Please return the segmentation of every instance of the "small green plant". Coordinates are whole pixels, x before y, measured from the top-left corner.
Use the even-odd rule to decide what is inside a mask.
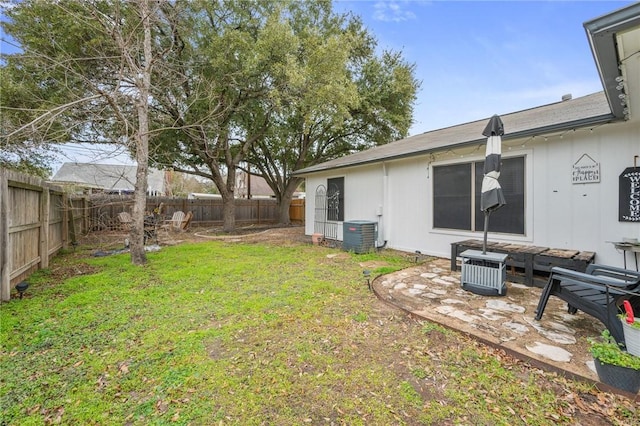
[[[420,395],[408,381],[404,381],[400,383],[399,390],[400,395],[408,402],[416,406],[422,406],[422,399]]]
[[[635,318],[634,322],[629,324],[632,328],[640,329],[640,318],[636,317],[633,318]],[[627,314],[623,313],[618,315],[619,319],[626,322]]]
[[[384,266],[383,267],[375,268],[374,273],[378,275],[383,275],[395,272],[403,268],[396,266]]]
[[[417,378],[420,379],[424,379],[428,377],[428,373],[425,369],[421,368],[417,367],[419,368],[414,368],[412,371],[412,375]]]
[[[619,344],[618,344],[607,329],[602,332],[601,340],[589,339],[589,343],[591,344],[590,351],[593,357],[601,362],[601,363],[615,365],[636,370],[640,370],[640,357],[634,356],[623,350]]]
[[[431,331],[437,331],[445,335],[450,333],[450,330],[434,322],[426,322],[423,326],[422,330],[424,333],[428,333]]]
[[[365,313],[363,312],[359,312],[355,314],[351,317],[357,322],[363,322],[367,321],[368,317],[369,316]]]

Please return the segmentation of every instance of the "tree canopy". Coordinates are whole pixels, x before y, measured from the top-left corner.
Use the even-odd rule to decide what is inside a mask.
[[[3,89],[9,88],[11,96],[2,98],[3,126],[3,144],[14,147],[24,145],[26,141],[35,145],[43,143],[81,141],[120,143],[128,147],[138,163],[136,177],[131,237],[131,259],[134,264],[145,264],[146,258],[143,243],[143,222],[145,214],[150,130],[151,78],[155,69],[161,68],[161,60],[165,47],[161,33],[170,32],[173,8],[162,8],[162,3],[146,0],[126,2],[94,1],[81,2],[62,0],[54,3],[43,1],[25,1],[10,6],[4,11],[9,19],[3,23],[4,30],[18,42],[23,51],[2,57]]]
[[[413,76],[414,66],[405,62],[400,52],[377,51],[376,41],[355,15],[334,13],[330,0],[298,1],[277,1],[197,0],[154,3],[153,18],[149,20],[151,39],[150,54],[142,49],[144,19],[136,2],[105,1],[63,2],[25,1],[7,11],[10,18],[2,27],[23,47],[23,53],[5,56],[1,72],[8,77],[3,86],[13,95],[2,100],[1,108],[7,115],[4,135],[6,143],[83,142],[120,143],[157,168],[170,169],[212,179],[224,200],[224,230],[231,231],[235,225],[236,170],[244,168],[265,178],[281,203],[280,221],[288,222],[288,205],[300,179],[291,175],[294,170],[404,137],[411,123],[413,103],[419,84]],[[148,72],[148,154],[137,152],[144,148],[134,140],[140,131],[138,118],[140,103],[135,103],[144,72]],[[146,68],[148,54],[154,65]],[[123,53],[123,43],[132,48]]]

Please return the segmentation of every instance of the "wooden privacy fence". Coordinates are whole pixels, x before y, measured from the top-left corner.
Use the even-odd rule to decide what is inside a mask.
[[[36,270],[48,267],[49,261],[60,249],[65,248],[75,239],[75,233],[85,232],[88,228],[87,198],[79,197],[72,200],[66,195],[61,187],[47,183],[39,178],[0,168],[0,300],[5,301],[10,299],[11,288]]]
[[[193,199],[166,197],[147,197],[146,206],[147,211],[151,212],[162,204],[163,208],[162,214],[168,218],[172,216],[174,212],[179,211],[186,213],[191,211],[193,215],[191,223],[196,226],[217,226],[223,224],[223,205],[221,199]],[[132,195],[110,195],[102,194],[90,196],[90,204],[91,230],[112,229],[119,227],[118,214],[122,212],[132,213],[133,199]],[[235,212],[236,224],[240,225],[253,224],[274,224],[278,222],[278,207],[276,199],[235,199]],[[304,222],[304,200],[293,200],[290,210],[291,221]]]
[[[289,210],[290,220],[293,222],[305,223],[305,199],[295,199],[291,201]]]

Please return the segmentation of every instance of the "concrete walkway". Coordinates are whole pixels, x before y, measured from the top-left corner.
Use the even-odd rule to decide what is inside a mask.
[[[600,322],[580,311],[575,315],[567,314],[567,304],[552,295],[540,322],[533,318],[542,289],[507,282],[507,294],[500,297],[480,296],[462,289],[460,283],[460,272],[451,272],[449,259],[437,259],[418,263],[413,267],[373,279],[372,289],[380,299],[415,315],[471,335],[482,341],[504,349],[513,355],[543,369],[556,371],[567,376],[598,381],[590,353],[587,338],[599,336],[604,327]]]

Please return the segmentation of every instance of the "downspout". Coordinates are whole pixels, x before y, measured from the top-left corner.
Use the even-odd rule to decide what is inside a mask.
[[[385,247],[387,243],[386,232],[386,226],[385,222],[388,222],[383,214],[385,207],[388,208],[388,171],[384,162],[382,162],[382,170],[383,174],[382,179],[383,190],[382,199],[382,204],[377,207],[376,213],[378,221],[378,237],[377,248],[381,249]]]

